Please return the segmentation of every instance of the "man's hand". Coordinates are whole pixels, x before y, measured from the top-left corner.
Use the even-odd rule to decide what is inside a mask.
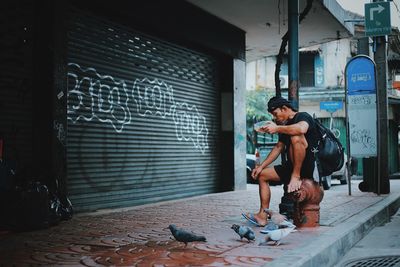
[[[266,125],[261,127],[260,129],[263,133],[264,132],[271,134],[277,133],[278,125],[271,121],[269,121]]]
[[[263,168],[261,166],[257,166],[259,167],[254,168],[252,172],[251,177],[255,180],[257,180],[258,177],[261,172],[262,172]]]
[[[288,193],[294,192],[300,189],[302,182],[302,181],[299,176],[294,176],[292,175],[290,182],[288,185]]]

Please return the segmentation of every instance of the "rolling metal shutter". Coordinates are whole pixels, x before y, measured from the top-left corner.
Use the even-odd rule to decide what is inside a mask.
[[[215,192],[218,190],[220,170],[219,153],[220,115],[217,70],[217,60],[211,56],[156,39],[95,17],[85,16],[74,10],[70,16],[68,40],[68,139],[67,149],[68,190],[75,209],[85,210],[136,205]]]

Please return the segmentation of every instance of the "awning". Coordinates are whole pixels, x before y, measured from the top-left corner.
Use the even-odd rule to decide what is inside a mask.
[[[187,1],[216,16],[221,19],[245,31],[246,33],[246,61],[251,61],[268,56],[277,55],[281,43],[281,39],[287,30],[288,20],[287,1],[272,0],[188,0]],[[354,28],[353,23],[345,22],[349,17],[348,12],[341,7],[335,0],[314,0],[312,9],[300,25],[299,30],[299,47],[306,47],[352,36],[354,32]],[[306,0],[299,0],[299,12],[301,12],[306,5]]]

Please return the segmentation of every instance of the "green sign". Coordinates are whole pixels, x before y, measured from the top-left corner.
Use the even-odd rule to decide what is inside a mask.
[[[365,4],[365,32],[366,36],[379,36],[391,34],[390,4],[390,2],[375,2],[373,3],[369,3]]]

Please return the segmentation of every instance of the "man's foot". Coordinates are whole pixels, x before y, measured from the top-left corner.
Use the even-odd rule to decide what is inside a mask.
[[[267,217],[267,215],[263,210],[261,214],[259,213],[254,214],[254,217],[261,226],[266,226],[268,222]]]
[[[242,216],[247,220],[252,223],[256,225],[256,226],[263,227],[267,224],[267,219],[262,217],[258,214],[246,213],[242,213]]]
[[[294,192],[300,189],[302,182],[302,180],[298,177],[292,176],[289,184],[288,185],[288,193]]]

